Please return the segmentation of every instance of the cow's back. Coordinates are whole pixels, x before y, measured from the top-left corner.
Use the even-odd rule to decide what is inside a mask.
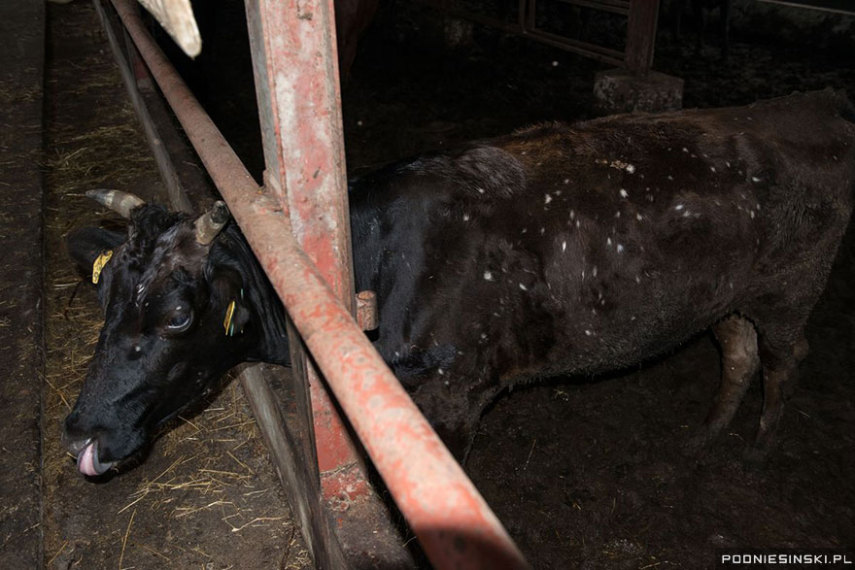
[[[390,363],[400,362],[405,375],[443,368],[451,373],[497,375],[509,383],[518,377],[569,372],[595,372],[627,365],[668,349],[731,312],[751,313],[762,302],[813,304],[825,282],[830,263],[850,215],[855,184],[855,125],[842,117],[852,111],[844,95],[828,91],[773,100],[743,108],[609,117],[571,126],[546,124],[450,154],[420,159],[394,168],[392,177],[374,179],[375,204],[393,205],[374,210],[385,237],[364,242],[375,254],[372,286],[381,291],[381,329],[378,347]]]

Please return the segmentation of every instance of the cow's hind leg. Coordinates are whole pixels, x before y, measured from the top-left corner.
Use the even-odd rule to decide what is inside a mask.
[[[754,444],[746,451],[745,460],[750,464],[762,464],[773,446],[775,433],[783,413],[784,403],[790,395],[795,383],[798,365],[807,353],[808,345],[800,326],[795,333],[791,327],[779,329],[774,327],[767,329],[761,328],[759,348],[763,371],[764,400],[759,425]]]
[[[702,429],[689,443],[689,451],[697,452],[716,438],[731,422],[753,378],[759,369],[760,363],[756,330],[751,322],[739,315],[733,315],[722,320],[712,328],[721,352],[721,377],[719,390]]]

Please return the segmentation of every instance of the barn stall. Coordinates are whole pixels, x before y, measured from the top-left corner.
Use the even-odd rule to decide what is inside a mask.
[[[606,379],[564,379],[520,390],[501,398],[485,417],[466,469],[534,567],[708,567],[716,549],[735,546],[832,547],[845,545],[853,533],[852,488],[844,474],[852,466],[853,446],[846,428],[852,420],[851,356],[851,238],[847,238],[825,299],[815,313],[809,335],[813,352],[801,367],[802,386],[787,412],[778,451],[762,471],[743,470],[739,451],[752,435],[761,395],[755,388],[727,437],[702,457],[683,457],[678,444],[702,420],[718,379],[717,349],[705,336],[675,355],[630,374]],[[142,139],[110,63],[106,42],[88,5],[50,6],[51,28],[59,39],[79,34],[110,79],[91,77],[95,103],[83,104],[73,86],[81,82],[80,61],[64,45],[48,53],[68,67],[48,83],[48,116],[54,120],[56,146],[72,152],[48,163],[47,186],[62,187],[53,177],[65,165],[84,168],[68,174],[66,195],[46,210],[60,228],[47,249],[48,262],[66,271],[48,289],[48,348],[69,359],[71,369],[54,368],[48,359],[45,428],[45,484],[44,561],[52,567],[90,566],[95,559],[105,567],[193,567],[260,567],[309,563],[272,474],[256,435],[243,433],[252,423],[234,386],[207,410],[165,435],[140,467],[97,485],[82,481],[58,446],[58,424],[82,377],[92,344],[72,346],[87,319],[91,337],[97,332],[98,308],[79,304],[86,295],[63,264],[59,238],[67,229],[105,217],[87,205],[72,219],[62,218],[89,183],[127,187],[140,192],[159,185],[153,160],[141,156]],[[439,41],[445,26],[427,9],[392,5],[368,34],[343,95],[348,170],[359,172],[397,157],[507,131],[538,121],[583,119],[596,113],[591,91],[595,74],[608,67],[518,38],[475,27],[471,45],[449,50]],[[853,88],[853,69],[843,41],[829,34],[829,46],[820,51],[799,49],[797,38],[734,36],[729,62],[721,62],[718,46],[696,45],[693,35],[673,41],[671,27],[661,23],[655,68],[685,79],[684,106],[717,106],[828,86]],[[262,143],[253,122],[252,74],[247,55],[226,45],[217,52],[229,62],[220,77],[196,76],[200,96],[258,179]],[[112,125],[88,127],[97,140],[71,133],[83,118],[106,120],[103,103],[108,87],[120,110]],[[246,44],[246,36],[222,22],[243,20],[239,4],[217,20],[224,35]],[[171,445],[196,445],[204,438],[204,445],[226,444],[222,451],[194,448],[175,451]],[[121,143],[130,146],[108,175],[104,155],[120,156]],[[609,23],[593,21],[603,35],[610,32]],[[223,479],[238,483],[229,497]],[[828,29],[840,29],[848,21],[842,17]]]

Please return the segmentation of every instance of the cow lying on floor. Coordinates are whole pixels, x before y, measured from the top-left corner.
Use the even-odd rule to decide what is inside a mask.
[[[450,152],[420,156],[352,181],[350,199],[356,286],[377,292],[380,322],[375,346],[454,453],[464,456],[484,407],[506,387],[557,374],[594,374],[625,367],[661,354],[710,326],[720,344],[723,359],[721,387],[705,425],[703,440],[713,439],[731,420],[754,374],[763,368],[764,404],[754,450],[766,452],[782,413],[782,392],[806,350],[803,327],[822,290],[852,209],[855,181],[855,115],[844,94],[826,91],[790,96],[740,108],[608,117],[574,125],[543,125]],[[227,369],[249,359],[289,364],[284,311],[240,231],[221,207],[195,220],[117,192],[96,192],[96,197],[131,219],[127,235],[89,227],[69,237],[71,256],[96,283],[106,320],[79,399],[65,422],[65,441],[85,475],[98,475],[142,448],[159,426],[210,391]]]

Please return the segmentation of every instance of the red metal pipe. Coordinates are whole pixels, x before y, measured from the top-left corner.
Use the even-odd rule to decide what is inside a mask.
[[[332,0],[309,0],[297,5],[276,0],[246,0],[246,8],[265,161],[264,187],[287,204],[295,237],[339,297],[352,312],[353,292],[349,222],[338,76],[336,72],[335,31]],[[354,498],[370,491],[361,458],[325,386],[301,349],[292,352],[292,361],[301,362],[309,388],[317,458],[324,499],[339,503],[342,495]]]
[[[128,31],[263,266],[301,334],[405,517],[436,568],[525,568],[529,567],[506,531],[349,314],[293,238],[288,213],[279,202],[260,189],[214,125],[144,29],[129,0],[111,0]]]

